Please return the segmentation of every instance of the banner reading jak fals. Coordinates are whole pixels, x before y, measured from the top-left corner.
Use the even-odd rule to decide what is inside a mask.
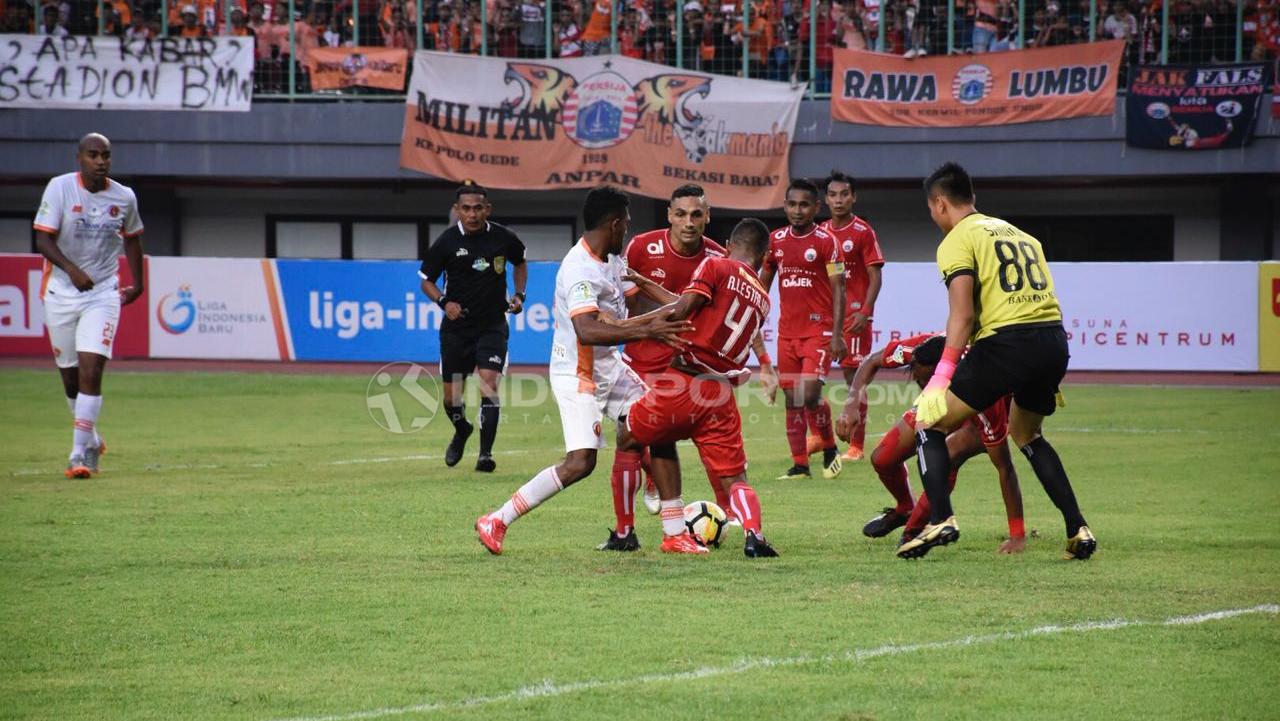
[[[1268,73],[1266,63],[1198,67],[1146,66],[1135,69],[1126,100],[1127,121],[1126,136],[1128,145],[1141,148],[1181,150],[1201,150],[1242,147],[1250,142],[1263,96]]]
[[[0,108],[30,108],[249,111],[251,102],[254,60],[253,38],[235,37],[121,39],[114,37],[72,36],[0,35]]]
[[[529,189],[584,188],[604,183],[652,197],[666,197],[679,185],[696,182],[706,188],[713,206],[752,209],[781,206],[786,183],[789,152],[803,89],[784,84],[695,73],[616,56],[537,61],[522,61],[419,51],[407,97],[400,166],[451,180],[471,179],[487,187]]]
[[[407,49],[371,47],[334,48],[318,47],[308,50],[307,62],[312,88],[317,89],[336,89],[359,86],[397,91],[404,91],[407,67],[410,55]]]
[[[953,57],[904,58],[886,54],[836,49],[831,112],[834,120],[874,125],[936,127],[993,125],[1112,114],[1115,109],[1118,70],[1124,47],[1123,40]]]

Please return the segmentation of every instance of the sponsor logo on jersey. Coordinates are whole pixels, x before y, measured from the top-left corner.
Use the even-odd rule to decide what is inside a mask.
[[[464,257],[469,256],[469,251],[465,248],[460,248],[455,252],[455,257]]]
[[[802,287],[809,288],[814,287],[811,279],[807,277],[802,276],[800,277],[791,277],[783,279],[781,285],[783,288]]]
[[[472,265],[473,269],[479,272],[482,272],[486,270],[491,266],[488,260],[484,258],[477,258]]]
[[[653,270],[650,274],[651,277],[657,279],[665,279],[667,275],[663,269],[659,268]]]
[[[488,357],[489,362],[494,363],[501,364],[503,361],[501,357],[496,355]]]

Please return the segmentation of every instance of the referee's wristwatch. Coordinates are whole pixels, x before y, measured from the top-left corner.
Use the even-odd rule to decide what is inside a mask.
[[[439,306],[443,309],[446,309],[446,306],[449,301],[446,295],[441,295],[436,301]]]
[[[513,296],[518,299],[521,303],[524,303],[526,299],[526,294],[518,290]]]

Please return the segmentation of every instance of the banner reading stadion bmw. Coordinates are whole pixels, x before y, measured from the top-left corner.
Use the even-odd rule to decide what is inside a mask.
[[[937,127],[996,125],[1086,116],[1114,114],[1118,72],[1125,41],[1103,42],[972,55],[907,59],[888,54],[836,49],[831,105],[832,118],[840,121],[875,125]]]
[[[718,207],[753,209],[781,206],[788,177],[788,162],[803,86],[691,72],[617,56],[528,61],[418,51],[406,104],[400,166],[450,180],[469,179],[489,187],[526,190],[584,188],[604,183],[650,197],[667,198],[676,187],[691,182],[705,186]]]

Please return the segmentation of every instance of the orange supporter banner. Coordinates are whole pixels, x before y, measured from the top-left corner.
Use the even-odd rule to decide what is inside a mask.
[[[571,189],[606,184],[649,197],[666,198],[678,186],[694,182],[704,187],[714,207],[749,209],[781,207],[788,177],[788,161],[803,87],[685,71],[618,56],[528,61],[420,51],[416,56],[413,76],[406,102],[400,166],[450,180],[472,180],[484,186],[512,189]]]
[[[360,47],[316,47],[307,51],[307,64],[313,90],[328,90],[359,86],[397,91],[404,91],[410,51],[402,48]]]
[[[833,120],[871,125],[933,127],[983,126],[1113,114],[1124,41],[1107,41],[1083,44],[960,56],[907,59],[892,55],[836,49],[831,109]]]

